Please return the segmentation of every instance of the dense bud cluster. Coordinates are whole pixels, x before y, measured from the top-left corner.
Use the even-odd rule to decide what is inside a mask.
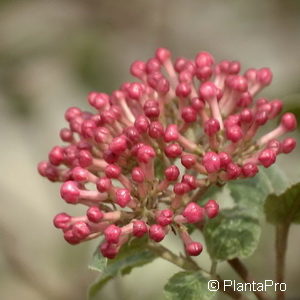
[[[172,60],[170,50],[159,48],[155,56],[147,61],[135,61],[129,70],[139,81],[125,83],[110,95],[92,91],[88,96],[88,102],[94,109],[93,114],[72,106],[66,111],[65,118],[69,126],[60,130],[60,138],[67,145],[53,147],[49,154],[49,160],[41,162],[38,166],[39,173],[50,180],[62,182],[60,194],[67,203],[84,205],[88,208],[83,216],[73,217],[65,213],[58,214],[54,219],[54,225],[63,231],[65,240],[74,245],[100,236],[104,238],[99,249],[105,257],[114,258],[124,243],[133,238],[139,238],[146,235],[155,242],[161,242],[168,233],[175,232],[182,240],[187,255],[198,255],[202,250],[202,245],[192,240],[187,231],[187,224],[203,224],[206,220],[217,216],[219,207],[215,200],[210,200],[202,207],[197,203],[199,192],[213,184],[223,184],[230,180],[253,177],[259,172],[259,166],[270,167],[280,153],[289,153],[297,146],[294,138],[280,139],[282,135],[297,128],[294,114],[285,113],[275,129],[263,135],[259,134],[260,127],[279,115],[282,109],[282,101],[275,99],[257,98],[257,94],[272,81],[272,73],[268,68],[250,69],[241,74],[240,62],[224,60],[218,64],[208,52],[199,52],[193,61],[182,57]]]

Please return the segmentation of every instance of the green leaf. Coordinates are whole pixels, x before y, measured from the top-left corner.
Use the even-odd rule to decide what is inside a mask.
[[[130,273],[133,268],[146,264],[154,260],[158,256],[145,247],[148,239],[142,238],[135,238],[130,242],[124,245],[118,255],[115,259],[107,259],[103,257],[99,251],[95,252],[91,265],[89,267],[90,269],[98,271],[102,273],[99,278],[96,282],[92,284],[89,290],[89,299],[95,299],[97,294],[104,285],[106,283],[115,276],[119,273],[123,275]]]
[[[291,223],[295,223],[300,224],[300,183],[297,183],[289,188],[283,193],[279,195],[273,194],[269,195],[266,201],[265,206],[265,211],[266,217],[268,222],[275,224],[286,223],[290,224]]]
[[[208,279],[203,275],[201,271],[195,272],[181,272],[177,273],[170,278],[164,289],[164,294],[166,299],[173,300],[208,300],[212,298],[215,293],[208,290]]]
[[[260,238],[261,230],[258,218],[254,217],[249,211],[236,207],[222,210],[218,216],[207,223],[204,228],[204,235],[208,251],[212,259],[217,260],[225,260],[232,259],[237,257],[244,258],[251,256],[257,247]]]

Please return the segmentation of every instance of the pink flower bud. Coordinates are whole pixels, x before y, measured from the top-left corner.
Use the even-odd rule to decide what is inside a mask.
[[[140,162],[147,163],[154,158],[156,154],[154,150],[151,146],[145,145],[141,147],[140,147],[137,152],[137,157],[139,161]]]
[[[188,169],[192,168],[195,165],[196,161],[196,156],[191,154],[185,154],[181,156],[181,162],[184,167]]]
[[[89,94],[88,99],[89,104],[95,108],[99,110],[100,110],[106,106],[109,102],[109,97],[107,94],[103,93],[97,93],[93,92]]]
[[[214,173],[219,171],[221,166],[220,158],[219,157],[217,153],[213,152],[207,152],[204,156],[202,162],[205,168],[208,173]]]
[[[240,114],[240,116],[241,122],[246,123],[250,123],[252,122],[254,117],[253,112],[249,109],[245,108],[245,110],[244,108]]]
[[[257,76],[256,74],[257,79],[261,84],[265,86],[270,84],[272,80],[273,75],[270,69],[268,68],[262,68],[257,71]]]
[[[105,175],[109,178],[118,178],[120,176],[121,172],[121,168],[117,165],[113,164],[110,164],[106,166],[105,171]]]
[[[205,105],[204,101],[196,97],[195,97],[191,99],[191,105],[196,112],[198,112],[202,110],[205,106]]]
[[[67,142],[71,142],[73,139],[73,134],[71,130],[67,128],[64,128],[60,130],[60,139],[61,137],[62,141]]]
[[[236,125],[232,125],[234,126],[227,126],[226,129],[226,135],[227,139],[235,143],[241,140],[243,136],[243,132],[240,126]]]
[[[111,138],[109,130],[105,127],[99,127],[94,130],[94,138],[97,143],[106,143],[111,140],[109,139]]]
[[[104,215],[104,213],[98,208],[100,207],[95,206],[91,206],[87,211],[86,215],[87,215],[88,220],[94,223],[98,223],[103,219]]]
[[[216,97],[217,95],[217,89],[214,83],[210,82],[205,82],[201,84],[199,91],[199,93],[202,99],[204,99],[206,101],[210,100]]]
[[[164,77],[163,77],[158,80],[157,80],[156,84],[154,88],[159,94],[164,95],[168,93],[170,88],[170,84],[168,80]]]
[[[257,165],[252,163],[246,163],[246,164],[242,166],[242,172],[245,177],[254,177],[258,172],[259,171]]]
[[[53,220],[53,223],[56,228],[62,229],[66,229],[70,226],[71,216],[65,213],[60,213],[56,215]]]
[[[228,86],[232,89],[238,92],[243,93],[247,91],[248,87],[247,81],[245,77],[237,75],[233,75],[229,77],[227,77],[227,79],[231,79],[226,81],[227,86]]]
[[[286,113],[282,116],[281,120],[281,124],[286,131],[292,131],[296,129],[297,125],[297,121],[295,115],[292,113]]]
[[[57,169],[46,161],[43,161],[38,164],[38,171],[41,176],[46,177],[51,181],[57,181],[59,176]]]
[[[179,144],[175,143],[171,144],[170,144],[165,147],[164,151],[167,157],[171,158],[175,158],[180,156],[182,153],[182,148]]]
[[[187,244],[185,248],[187,254],[191,256],[197,256],[202,252],[203,248],[202,244],[198,242],[191,242]]]
[[[281,113],[283,106],[283,104],[281,100],[273,100],[271,103],[272,110],[271,111],[271,117],[273,118],[277,116]]]
[[[143,236],[148,232],[148,228],[145,222],[141,220],[137,220],[133,221],[133,232],[132,232],[134,236],[138,237],[142,237]]]
[[[88,224],[82,221],[79,221],[74,224],[72,228],[72,233],[73,231],[74,236],[80,240],[82,240],[86,238],[91,232],[90,228],[89,228]]]
[[[150,123],[149,132],[149,136],[155,139],[157,139],[161,138],[164,134],[164,129],[162,124],[158,121],[154,121]]]
[[[157,215],[156,216],[156,221],[159,225],[164,226],[166,226],[172,223],[173,219],[173,214],[172,210],[168,209],[163,209],[165,210],[158,211]]]
[[[164,230],[162,226],[157,224],[153,224],[155,225],[151,225],[149,231],[149,237],[156,242],[159,242],[163,240],[165,236],[166,235]]]
[[[132,175],[132,180],[138,183],[141,183],[145,181],[145,174],[141,167],[136,167],[132,170],[131,177]]]
[[[226,128],[229,127],[237,125],[240,125],[241,120],[241,116],[237,114],[235,115],[231,115],[225,120],[224,124]]]
[[[204,209],[194,202],[190,202],[185,208],[182,214],[187,220],[188,222],[192,224],[197,223],[203,220],[204,218]]]
[[[209,66],[205,66],[203,67],[197,68],[195,74],[198,79],[202,81],[205,81],[210,79],[213,73],[213,69]]]
[[[99,249],[103,256],[108,258],[111,259],[115,258],[118,253],[118,247],[113,243],[103,242],[100,247]]]
[[[232,162],[232,159],[230,155],[226,152],[220,152],[219,154],[220,162],[220,166],[221,168],[225,168],[226,170],[227,165]]]
[[[189,96],[191,92],[191,85],[189,83],[185,82],[181,82],[177,85],[176,90],[176,96],[178,96],[180,98],[185,98]]]
[[[267,147],[268,149],[272,149],[275,153],[276,155],[282,152],[281,151],[282,146],[280,142],[278,140],[274,139],[272,140],[271,140],[267,143]]]
[[[89,138],[93,138],[94,136],[94,132],[97,126],[96,127],[96,122],[90,119],[86,120],[85,119],[81,125],[81,134],[84,138],[88,139]]]
[[[137,127],[131,126],[129,127],[127,127],[124,131],[125,136],[127,137],[130,142],[134,144],[135,143],[139,142],[141,140],[141,136],[139,132],[136,128]]]
[[[229,163],[226,168],[227,175],[229,180],[237,179],[241,174],[241,169],[238,165],[233,163]]]
[[[195,176],[188,174],[184,174],[182,178],[182,182],[188,184],[189,188],[192,190],[196,189],[197,187],[197,182]]]
[[[75,107],[70,107],[70,109],[69,107],[65,113],[65,119],[69,122],[76,117],[81,115],[81,110],[79,108]]]
[[[242,93],[237,104],[238,106],[243,107],[248,107],[253,101],[253,99],[250,93],[249,92],[246,92]]]
[[[236,61],[232,61],[229,65],[228,69],[228,73],[231,74],[238,74],[240,72],[241,66],[240,62]]]
[[[76,204],[78,202],[80,195],[80,191],[77,185],[74,181],[67,181],[63,183],[60,190],[61,197],[67,202],[72,204]]]
[[[276,159],[276,154],[274,150],[270,149],[264,149],[260,154],[258,158],[259,162],[265,167],[267,168],[271,166],[271,165],[275,163]]]
[[[199,67],[210,66],[214,64],[214,59],[212,55],[210,53],[206,52],[202,51],[204,52],[199,52],[196,56],[195,61],[197,66]]]
[[[102,193],[107,192],[111,189],[112,186],[111,179],[110,179],[106,177],[102,177],[104,178],[99,178],[96,183],[96,188],[97,186],[98,191]]]
[[[171,125],[168,125],[165,131],[164,138],[165,141],[167,142],[176,141],[178,139],[179,135],[177,127],[177,125],[173,124],[169,124]]]
[[[155,55],[158,60],[162,63],[163,63],[171,57],[171,53],[168,49],[164,48],[158,48],[156,51]]]
[[[180,172],[177,166],[173,165],[172,165],[167,168],[166,169],[164,173],[167,180],[170,181],[175,181],[177,180],[180,173]]]
[[[281,145],[282,152],[286,154],[291,152],[295,149],[296,145],[296,140],[293,138],[287,138],[284,140],[283,141]]]
[[[157,118],[160,114],[160,111],[158,102],[154,100],[147,100],[145,103],[143,108],[144,110],[145,115],[151,119],[153,118]]]
[[[156,58],[150,58],[146,63],[146,72],[149,73],[147,74],[156,72],[160,71],[161,67],[161,65],[160,61]]]
[[[183,182],[179,182],[181,183],[176,183],[174,186],[173,190],[175,194],[180,196],[185,194],[186,193],[190,191],[190,187],[187,183]]]
[[[109,243],[118,244],[121,234],[121,228],[113,224],[112,224],[108,226],[104,231],[105,240]]]
[[[187,106],[183,108],[181,114],[182,119],[187,123],[192,123],[196,121],[197,119],[197,111],[191,106]]]
[[[137,82],[133,82],[128,86],[127,91],[129,98],[136,100],[138,100],[142,97],[143,93],[143,88],[142,84]]]
[[[80,182],[84,182],[88,181],[89,175],[88,169],[87,171],[86,169],[79,167],[75,167],[72,171],[72,176],[75,181]]]
[[[109,146],[109,149],[114,153],[118,155],[122,154],[127,148],[127,141],[125,136],[123,135],[120,136],[115,138],[114,138]]]
[[[216,134],[220,129],[220,124],[218,120],[213,118],[207,120],[204,125],[204,129],[205,133],[209,136],[212,136]]]
[[[126,207],[128,204],[132,199],[131,195],[129,190],[125,188],[118,188],[116,191],[116,200],[117,204],[118,204],[122,207]]]
[[[108,164],[112,164],[117,162],[119,156],[111,151],[112,150],[106,149],[103,153],[103,158]]]
[[[263,111],[258,111],[255,116],[255,123],[260,126],[265,125],[268,120],[268,113],[266,111],[262,110]]]
[[[205,204],[204,208],[206,213],[209,219],[214,218],[218,215],[219,211],[219,207],[218,203],[214,200],[210,200]]]
[[[82,168],[84,168],[88,167],[92,164],[93,158],[91,153],[89,152],[91,151],[85,150],[81,150],[78,155],[79,163]]]
[[[59,146],[54,146],[56,147],[53,147],[49,154],[49,159],[50,163],[56,166],[60,165],[63,162],[64,158],[64,150],[63,148]]]
[[[130,73],[134,76],[141,79],[145,73],[146,69],[146,65],[145,62],[141,61],[134,61],[131,66],[130,69]]]
[[[64,234],[64,238],[69,244],[74,245],[78,244],[80,243],[80,239],[76,237],[73,233],[72,229],[65,231]]]
[[[140,115],[142,116],[137,117],[135,121],[134,125],[136,128],[140,133],[144,133],[148,131],[149,126],[150,122],[147,117],[143,116],[145,115]]]
[[[174,64],[175,71],[178,73],[179,73],[184,70],[184,68],[187,62],[187,59],[183,58],[184,57],[181,57],[177,58]]]

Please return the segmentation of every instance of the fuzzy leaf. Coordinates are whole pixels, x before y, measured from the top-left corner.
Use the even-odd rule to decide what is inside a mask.
[[[215,293],[208,290],[208,279],[199,271],[195,272],[181,272],[177,273],[171,277],[166,285],[165,284],[164,292],[166,299],[171,300],[207,300],[212,299]]]
[[[237,257],[244,258],[251,256],[257,247],[259,241],[261,230],[258,219],[246,210],[236,207],[231,209],[224,209],[216,218],[209,221],[204,228],[204,234],[208,251],[212,259],[219,260],[225,260],[232,259]]]
[[[266,217],[268,222],[275,224],[284,223],[295,223],[300,224],[300,183],[297,183],[289,188],[283,193],[279,195],[272,194],[268,196],[265,205],[265,211]]]
[[[124,245],[119,253],[115,259],[107,259],[103,257],[99,251],[96,251],[94,255],[93,260],[89,268],[98,271],[102,273],[98,279],[90,287],[88,295],[90,299],[95,299],[97,294],[104,285],[106,283],[115,276],[119,273],[123,275],[130,273],[133,268],[149,263],[156,258],[155,254],[145,247],[148,239],[141,238],[139,239],[135,238],[130,242]]]

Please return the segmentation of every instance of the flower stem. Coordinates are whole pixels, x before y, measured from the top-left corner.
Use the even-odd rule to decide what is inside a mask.
[[[276,282],[280,284],[280,283],[284,283],[285,275],[285,261],[287,245],[289,229],[290,227],[290,223],[281,223],[283,224],[278,224],[276,227],[276,239],[275,243],[276,249]],[[285,291],[281,291],[281,289],[277,289],[276,296],[277,294],[277,300],[285,300]]]
[[[230,265],[243,280],[247,283],[257,282],[251,275],[246,267],[239,258],[233,258],[235,259],[228,260],[228,262]],[[262,291],[253,291],[253,292],[258,300],[269,300],[271,299],[267,293]]]

